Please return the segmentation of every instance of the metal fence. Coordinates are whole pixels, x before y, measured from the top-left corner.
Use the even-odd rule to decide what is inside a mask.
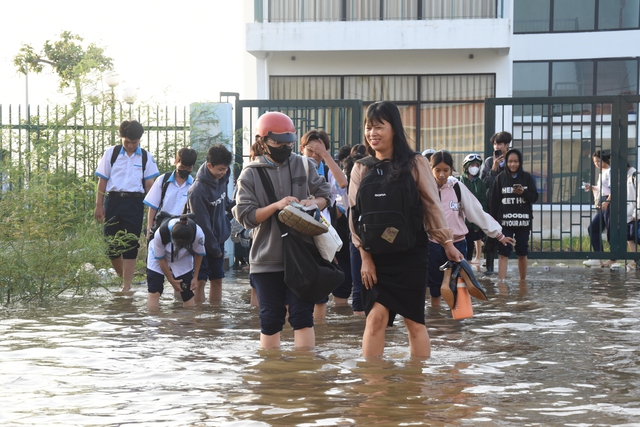
[[[637,197],[627,201],[627,163],[638,170],[638,138],[637,113],[640,96],[593,96],[586,97],[502,98],[486,99],[485,104],[485,156],[491,156],[494,150],[489,138],[497,131],[507,130],[513,134],[512,147],[520,149],[523,154],[524,170],[531,173],[535,179],[540,197],[534,208],[534,223],[530,244],[531,258],[584,258],[639,259],[640,255],[637,250],[630,253],[627,249],[627,202],[634,203]],[[584,181],[593,184],[597,182],[599,171],[593,164],[592,155],[597,149],[611,154],[611,175],[612,195],[609,252],[592,252],[587,228],[595,214],[593,194],[580,189]],[[640,218],[636,205],[635,218]]]
[[[69,175],[86,180],[95,180],[94,172],[101,157],[107,148],[120,142],[118,127],[123,120],[137,120],[146,128],[140,145],[153,155],[161,171],[172,168],[177,150],[190,144],[190,113],[188,107],[163,107],[115,108],[103,110],[96,107],[86,107],[77,112],[71,112],[68,106],[29,107],[26,112],[23,106],[0,106],[0,146],[5,169],[10,161],[11,169],[24,175],[19,180],[13,179],[12,182],[27,182],[34,171],[45,171],[57,174]]]

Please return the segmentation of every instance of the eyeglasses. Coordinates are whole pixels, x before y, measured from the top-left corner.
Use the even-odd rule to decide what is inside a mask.
[[[467,156],[466,156],[464,160],[465,164],[467,162],[472,162],[478,160],[476,161],[482,162],[482,158],[480,155],[476,154],[471,154]]]

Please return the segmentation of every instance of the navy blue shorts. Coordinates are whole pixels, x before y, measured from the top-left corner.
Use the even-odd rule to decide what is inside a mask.
[[[110,259],[115,259],[121,256],[124,259],[136,259],[138,254],[139,240],[141,233],[143,223],[144,211],[143,197],[138,198],[118,197],[107,196],[104,203],[105,213],[105,218],[104,235],[108,237],[115,236],[118,231],[123,231],[136,237],[129,240],[116,242],[109,242],[108,249],[108,255]]]
[[[257,294],[260,308],[260,316],[261,333],[265,335],[273,335],[282,331],[287,315],[287,309],[286,304],[289,304],[288,310],[289,314],[289,322],[295,331],[297,330],[314,326],[313,319],[314,304],[306,302],[297,297],[288,287],[284,282],[284,272],[274,272],[270,273],[254,273],[251,275],[253,284]]]
[[[165,277],[164,275],[151,270],[147,268],[147,275],[148,293],[159,293],[162,295],[164,289],[164,285]],[[190,286],[193,276],[193,272],[190,272],[175,279],[180,280],[185,283],[186,283],[187,289],[181,293],[181,295],[183,302],[189,301],[194,295],[193,291],[190,290]]]
[[[513,228],[503,228],[502,232],[505,236],[514,238],[516,240],[515,249],[516,255],[521,256],[528,256],[528,244],[530,233],[530,227],[515,227]],[[497,243],[499,255],[509,257],[513,249],[512,245],[504,245],[499,242]]]
[[[216,258],[212,257],[208,254],[202,257],[202,261],[198,276],[198,280],[210,280],[221,279],[225,277],[223,266],[224,260],[224,256]],[[220,250],[224,255],[224,246],[220,246]]]

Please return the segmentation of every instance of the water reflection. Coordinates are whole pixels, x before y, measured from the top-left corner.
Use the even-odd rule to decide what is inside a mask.
[[[329,308],[326,324],[316,326],[317,348],[311,352],[294,352],[291,328],[285,327],[282,351],[260,351],[257,309],[249,305],[248,278],[244,272],[229,272],[222,304],[187,310],[169,296],[163,297],[160,311],[151,315],[146,308],[146,294],[141,286],[133,297],[118,297],[105,293],[86,298],[68,298],[45,307],[29,309],[4,309],[0,316],[0,396],[4,408],[0,415],[1,425],[79,425],[106,426],[136,424],[148,426],[267,426],[434,425],[631,425],[640,419],[639,360],[640,281],[636,272],[613,272],[597,269],[568,268],[545,270],[532,268],[527,283],[484,281],[490,301],[475,305],[473,319],[455,322],[444,308],[427,308],[427,326],[432,339],[432,358],[423,362],[409,358],[406,332],[400,322],[388,332],[384,359],[364,361],[359,354],[364,318],[353,316],[347,307]]]

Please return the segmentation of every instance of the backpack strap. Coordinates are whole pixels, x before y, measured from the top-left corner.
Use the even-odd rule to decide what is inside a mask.
[[[459,181],[457,182],[455,182],[453,186],[457,198],[459,205],[461,202],[461,191],[459,185]]]
[[[278,201],[272,182],[264,168],[260,167],[257,170],[268,198],[269,203],[274,203]],[[287,233],[287,226],[280,221],[276,217],[276,222],[277,222],[280,229],[283,234]],[[273,216],[275,217],[277,216],[277,211]]]
[[[159,213],[162,209],[163,204],[167,189],[170,183],[168,180],[171,175],[174,172],[165,172],[167,173],[163,174],[162,180],[161,199],[154,218],[154,221],[157,220]]]
[[[113,151],[110,163],[110,164],[112,168],[117,159],[123,146],[121,144],[115,146]]]
[[[272,182],[264,169],[265,168],[257,168],[258,173],[260,177],[264,188],[268,197],[269,203],[274,203],[278,201],[275,192]]]

